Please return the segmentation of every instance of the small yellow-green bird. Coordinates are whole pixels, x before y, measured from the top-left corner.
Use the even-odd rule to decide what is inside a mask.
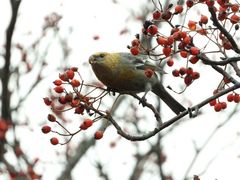
[[[134,56],[129,53],[114,53],[101,52],[93,54],[91,57],[90,55],[89,61],[95,74],[99,80],[111,90],[123,94],[130,94],[143,92],[147,93],[150,90],[158,96],[177,114],[186,110],[183,106],[172,97],[165,89],[159,80],[157,75],[155,72],[158,71],[163,74],[163,71],[158,67],[152,64],[147,61],[148,57],[145,55],[140,55]],[[149,68],[154,71],[154,75],[150,77],[146,77],[145,70]]]

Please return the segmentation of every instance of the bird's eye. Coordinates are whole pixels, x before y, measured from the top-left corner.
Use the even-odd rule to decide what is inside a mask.
[[[103,58],[104,56],[105,58],[105,54],[101,53],[100,55],[99,53],[99,57]]]

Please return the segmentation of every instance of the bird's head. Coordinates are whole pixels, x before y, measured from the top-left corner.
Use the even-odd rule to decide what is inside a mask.
[[[89,58],[89,62],[91,65],[95,65],[94,64],[103,62],[105,59],[105,57],[110,53],[104,52],[99,52],[97,53],[96,53],[90,56]]]

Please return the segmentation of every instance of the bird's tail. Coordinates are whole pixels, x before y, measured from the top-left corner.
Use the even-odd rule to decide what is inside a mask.
[[[158,96],[168,105],[171,110],[177,114],[178,114],[186,110],[185,107],[184,107],[169,94],[163,86],[163,85],[159,83],[152,87],[153,94],[154,93]]]

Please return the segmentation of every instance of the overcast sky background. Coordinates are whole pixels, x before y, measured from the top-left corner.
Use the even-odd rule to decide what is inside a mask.
[[[141,3],[136,1],[122,0],[120,4],[114,4],[109,0],[90,0],[82,2],[75,0],[61,1],[57,0],[53,1],[45,0],[38,1],[30,0],[23,0],[19,12],[19,17],[13,39],[14,42],[24,42],[24,44],[30,44],[41,32],[42,25],[44,21],[44,17],[51,12],[56,12],[64,17],[60,22],[61,34],[63,37],[68,35],[69,26],[73,28],[73,31],[69,38],[69,43],[72,50],[69,61],[72,66],[78,66],[81,70],[81,65],[87,61],[89,56],[95,52],[100,51],[127,51],[126,47],[141,28],[140,24],[136,23],[125,23],[128,16],[129,9],[133,8],[137,9]],[[65,147],[57,146],[51,146],[49,143],[49,136],[43,135],[40,130],[41,124],[46,123],[46,116],[49,112],[47,108],[43,105],[42,98],[46,96],[47,90],[52,84],[51,83],[57,76],[59,72],[53,72],[54,65],[59,63],[58,58],[60,57],[57,52],[51,54],[52,60],[50,66],[45,72],[48,77],[41,83],[36,88],[30,95],[23,107],[28,115],[32,119],[30,124],[32,131],[26,131],[26,128],[19,129],[21,141],[21,145],[25,152],[31,157],[40,157],[44,164],[37,167],[39,172],[44,174],[42,179],[47,180],[58,176],[65,158],[60,155],[56,155],[56,151],[61,153]],[[168,135],[163,141],[165,153],[168,155],[168,162],[164,167],[166,171],[173,174],[176,180],[181,179],[182,173],[182,169],[185,169],[191,160],[193,152],[193,138],[200,145],[209,136],[208,132],[215,128],[218,123],[226,118],[228,114],[215,113],[210,107],[204,107],[205,114],[182,125]],[[109,148],[109,142],[117,138],[118,136],[114,128],[110,127],[107,131],[103,139],[97,143],[96,148],[89,151],[77,166],[73,172],[75,179],[79,179],[79,175],[87,173],[88,179],[99,179],[93,165],[94,159],[101,159],[113,180],[127,179],[129,175],[129,170],[134,166],[134,159],[133,155],[135,150],[130,142],[123,139],[119,141],[117,147],[113,149]],[[192,174],[194,174],[205,167],[207,162],[217,154],[216,160],[210,165],[209,170],[203,177],[203,180],[216,179],[220,180],[231,179],[240,179],[239,169],[240,165],[239,157],[240,142],[236,135],[239,130],[239,123],[235,120],[230,123],[221,131],[217,135],[213,140],[212,145],[203,153],[200,161]],[[191,90],[186,92],[186,96],[195,104],[211,95],[212,91],[217,85],[218,82],[209,82],[208,87],[205,86],[206,82],[211,75],[208,68],[202,71],[200,80],[192,85]],[[4,34],[9,21],[10,10],[8,0],[0,1],[0,20],[1,24],[0,29],[0,42],[3,46],[5,38]],[[119,31],[127,26],[130,28],[130,32],[123,36],[119,36]],[[158,174],[154,177],[154,173],[148,173],[143,179],[148,179],[157,180]],[[141,151],[146,151],[148,142],[140,142]],[[99,34],[100,40],[94,41],[92,37]],[[171,82],[172,77],[167,75],[166,82]],[[93,74],[84,74],[86,79]],[[81,138],[81,133],[72,139]],[[231,103],[228,111],[230,112],[233,106]],[[165,119],[173,115],[164,115]],[[27,35],[31,30],[31,36]],[[151,165],[145,168],[151,169]],[[153,137],[150,141],[155,141]],[[84,72],[89,70],[83,69]],[[86,133],[94,133],[90,131]]]

